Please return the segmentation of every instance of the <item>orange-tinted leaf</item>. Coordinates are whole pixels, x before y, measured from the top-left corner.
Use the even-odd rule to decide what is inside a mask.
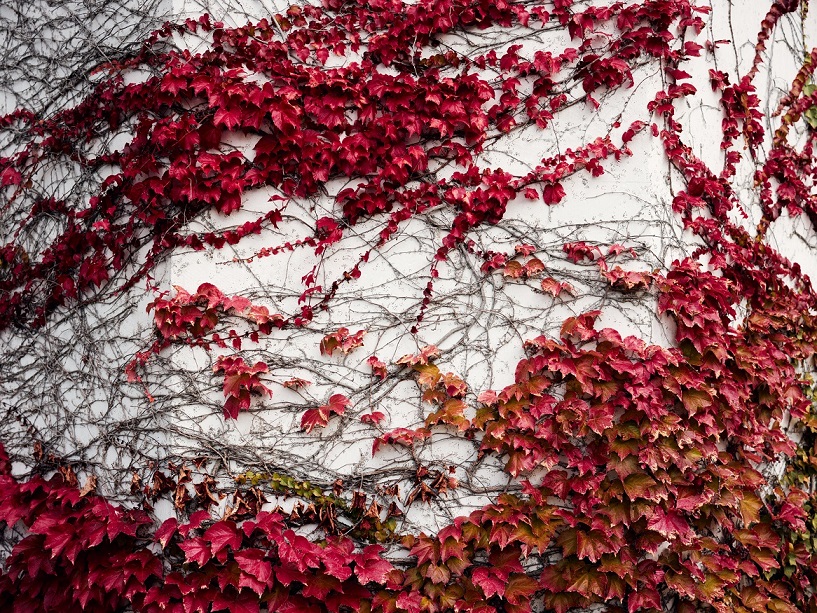
[[[538,590],[538,584],[534,578],[522,573],[512,573],[508,579],[504,596],[507,601],[512,604],[520,604],[529,600],[532,595]]]
[[[382,380],[387,377],[387,371],[385,363],[384,363],[375,356],[371,356],[367,359],[367,363],[371,366],[373,374],[378,377]]]
[[[599,597],[606,593],[607,585],[607,580],[606,575],[593,569],[584,569],[576,573],[572,582],[567,588],[570,592],[575,592],[587,598],[595,597]]]
[[[604,553],[610,553],[610,542],[604,532],[597,530],[592,530],[588,532],[577,531],[576,538],[576,555],[580,558],[586,558],[593,562],[599,561]]]
[[[745,528],[757,523],[760,519],[760,510],[764,507],[763,503],[759,497],[753,493],[749,492],[745,492],[740,503],[740,510]]]
[[[417,383],[424,388],[430,388],[436,386],[439,381],[440,381],[441,375],[439,368],[433,364],[419,364],[412,367],[418,374]]]
[[[521,278],[525,273],[525,269],[519,261],[515,260],[509,260],[505,265],[503,273],[505,277],[516,279]]]
[[[701,390],[689,389],[682,392],[683,403],[688,412],[690,417],[696,414],[699,410],[707,407],[712,404],[712,398],[708,392]]]
[[[531,258],[524,266],[524,271],[526,276],[531,277],[544,271],[545,267],[542,261],[537,258]]]
[[[634,500],[638,498],[647,498],[651,499],[653,495],[652,490],[656,485],[656,481],[650,476],[644,473],[637,473],[629,476],[623,480],[624,489],[630,499]]]
[[[550,294],[554,297],[559,297],[564,292],[574,295],[576,290],[568,283],[564,282],[560,282],[551,277],[541,280],[541,289],[545,292]]]

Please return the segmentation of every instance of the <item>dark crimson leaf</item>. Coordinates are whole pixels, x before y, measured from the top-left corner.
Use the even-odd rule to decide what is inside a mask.
[[[212,611],[218,611],[225,610],[231,613],[258,613],[260,609],[260,603],[258,597],[252,592],[248,590],[242,590],[236,594],[234,590],[216,592],[212,600]]]
[[[170,518],[164,522],[156,532],[154,536],[154,540],[160,543],[163,549],[167,546],[168,543],[177,532],[178,523],[175,518]]]

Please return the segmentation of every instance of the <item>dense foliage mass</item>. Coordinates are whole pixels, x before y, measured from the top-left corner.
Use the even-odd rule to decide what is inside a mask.
[[[303,238],[271,244],[255,257],[308,249],[316,256],[295,311],[282,314],[209,285],[157,295],[151,305],[156,339],[127,366],[128,379],[138,383],[154,357],[173,345],[234,349],[213,367],[223,386],[225,420],[251,408],[253,397],[272,393],[264,378],[268,364],[243,358],[241,348],[274,331],[307,327],[319,310],[330,309],[339,286],[365,275],[370,255],[408,221],[444,207],[455,215],[440,241],[414,329],[434,297],[436,273],[456,249],[471,255],[484,273],[535,281],[554,301],[573,288],[546,274],[535,245],[521,244],[512,254],[480,250],[468,236],[479,227],[501,224],[510,201],[527,198],[532,206],[555,206],[570,198],[561,182],[579,172],[594,178],[625,155],[633,139],[658,139],[681,184],[671,206],[701,247],[664,271],[634,272],[620,264],[635,255],[623,245],[564,244],[569,260],[593,268],[614,292],[656,294],[659,311],[674,325],[675,347],[665,349],[596,325],[597,311],[568,318],[557,337],[530,338],[512,385],[471,398],[468,381],[437,366],[433,345],[388,365],[372,355],[368,362],[376,379],[411,371],[430,409],[422,427],[382,431],[374,445],[412,448],[442,428],[478,443],[481,455],[499,457],[516,487],[435,534],[398,535],[393,518],[458,484],[442,471],[420,471],[402,510],[342,487],[323,488],[279,474],[245,473],[227,516],[217,520],[207,511],[218,499],[211,480],[195,482],[186,468],[133,491],[171,499],[188,517],[155,525],[147,512],[113,505],[65,464],[51,475],[16,478],[6,454],[0,459],[0,519],[13,546],[0,576],[0,606],[8,611],[293,612],[558,611],[605,603],[610,611],[817,611],[817,435],[809,377],[817,344],[817,298],[807,277],[765,241],[769,225],[785,211],[817,221],[815,131],[790,134],[817,106],[817,92],[808,84],[817,65],[817,50],[810,52],[778,111],[779,127],[768,150],[754,80],[773,30],[784,15],[803,9],[795,0],[776,0],[762,22],[751,69],[735,83],[713,68],[710,83],[722,104],[722,168],[709,168],[685,142],[675,105],[696,91],[683,62],[706,51],[686,35],[700,33],[707,10],[690,0],[650,0],[596,7],[568,0],[543,3],[472,0],[425,0],[412,6],[389,0],[326,0],[323,7],[301,6],[235,30],[203,18],[157,31],[135,57],[107,65],[84,103],[45,118],[22,109],[0,119],[3,129],[25,134],[26,145],[0,160],[4,213],[16,229],[0,251],[0,326],[35,330],[66,305],[93,301],[96,289],[111,282],[132,287],[176,248],[216,249],[265,232],[272,238],[290,199],[314,196],[339,176],[357,182],[336,195],[333,215],[319,216]],[[647,62],[663,70],[665,87],[653,95],[643,120],[548,159],[523,176],[487,166],[479,154],[489,141],[525,125],[545,129],[557,113],[579,102],[598,107],[601,96],[633,84],[632,69]],[[557,52],[511,47],[469,57],[439,44],[446,34],[488,30],[509,33],[541,28],[565,32],[569,44]],[[106,176],[87,200],[40,199],[36,186],[39,170],[55,159]],[[337,279],[319,285],[321,255],[359,225],[376,217],[383,221],[377,240]],[[265,186],[278,190],[264,216],[229,230],[191,233],[188,221],[211,209],[229,215],[242,209],[242,194]],[[755,189],[764,214],[753,233],[736,221],[743,209],[734,180],[739,163],[754,164]],[[347,412],[349,398],[338,392],[301,416],[301,428],[309,434]],[[322,339],[321,354],[360,352],[366,331],[342,328]],[[303,501],[292,513],[261,510],[265,492],[282,493]],[[204,52],[178,51],[168,45],[173,36],[194,33],[209,41]],[[218,148],[231,133],[257,137],[250,156]],[[112,153],[94,154],[95,138],[125,132],[129,142]],[[783,457],[789,469],[780,477],[765,469]],[[35,250],[28,245],[48,227],[49,244]],[[246,326],[247,333],[218,334],[224,324]],[[375,427],[384,416],[375,411],[362,417]],[[150,72],[144,80],[128,78],[135,69]]]

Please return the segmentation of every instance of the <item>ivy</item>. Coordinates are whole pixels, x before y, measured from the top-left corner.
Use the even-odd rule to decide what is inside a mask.
[[[158,29],[132,57],[107,63],[93,92],[80,104],[41,118],[22,109],[0,119],[0,127],[25,134],[25,145],[0,160],[0,186],[6,202],[25,211],[0,253],[0,326],[40,329],[64,307],[95,303],[108,283],[120,292],[147,278],[175,249],[221,249],[256,234],[272,238],[252,259],[304,250],[313,260],[295,307],[282,314],[209,284],[157,294],[150,305],[156,337],[126,366],[127,379],[151,392],[143,374],[170,347],[198,348],[210,356],[227,421],[254,410],[254,399],[272,395],[273,371],[252,353],[262,336],[308,327],[319,311],[334,308],[338,288],[365,275],[371,256],[411,221],[443,210],[451,214],[439,235],[412,332],[418,332],[435,297],[435,279],[456,253],[472,258],[481,274],[531,286],[549,301],[578,292],[571,284],[552,277],[547,253],[525,242],[509,253],[478,250],[473,233],[503,223],[511,203],[564,207],[569,177],[580,173],[590,180],[627,155],[633,139],[657,139],[681,182],[671,209],[701,247],[664,270],[647,270],[632,247],[572,241],[561,246],[565,258],[621,295],[651,294],[674,330],[673,347],[661,347],[601,326],[601,310],[577,313],[563,322],[559,335],[529,338],[510,385],[491,391],[443,368],[440,348],[429,344],[389,364],[372,354],[364,361],[373,381],[415,381],[424,405],[423,425],[386,429],[380,410],[361,415],[358,426],[375,430],[372,455],[405,454],[417,462],[401,504],[395,483],[372,496],[342,483],[319,484],[264,469],[239,473],[228,512],[217,520],[210,511],[224,496],[213,475],[175,466],[176,478],[155,470],[151,487],[134,475],[133,494],[144,507],[113,504],[58,457],[39,460],[52,476],[14,477],[6,452],[0,453],[0,515],[12,547],[0,575],[0,604],[12,611],[301,611],[521,613],[541,609],[562,613],[599,604],[626,611],[809,611],[817,608],[817,543],[814,391],[807,377],[817,349],[817,298],[807,277],[766,242],[767,229],[783,212],[806,215],[817,228],[813,129],[793,145],[788,130],[802,118],[813,127],[815,50],[781,103],[780,126],[768,142],[755,79],[774,28],[798,3],[774,1],[762,22],[750,70],[734,84],[716,69],[709,76],[722,110],[723,169],[711,170],[685,141],[675,107],[696,91],[682,65],[706,49],[678,32],[702,30],[708,8],[685,0],[659,0],[596,7],[564,0],[546,3],[431,0],[409,5],[390,0],[328,0],[321,6],[294,6],[261,22],[230,29],[205,17]],[[544,130],[561,110],[634,85],[633,71],[641,62],[661,67],[666,83],[651,97],[642,120],[545,159],[523,174],[486,166],[480,155],[490,141],[521,127]],[[416,450],[440,433],[476,444],[480,458],[496,461],[512,487],[433,534],[401,534],[396,519],[459,488],[454,467],[423,465]],[[564,29],[572,45],[553,52],[512,46],[471,56],[438,49],[441,36],[489,29]],[[112,167],[87,203],[40,197],[31,182],[44,167],[67,159],[93,172]],[[336,178],[347,182],[326,215],[316,213],[301,237],[284,239],[274,232],[294,200],[317,196]],[[228,217],[242,211],[246,192],[262,188],[276,190],[265,213],[232,229],[190,233],[188,222],[211,211]],[[300,414],[300,429],[313,436],[349,418],[358,400],[336,390]],[[323,268],[324,256],[370,219],[380,223],[377,237],[334,279]],[[752,162],[762,216],[754,235],[733,219],[743,208],[733,179],[743,158]],[[342,327],[325,335],[315,350],[333,360],[366,353],[365,331]],[[122,130],[132,138],[125,148],[93,156],[94,135]],[[145,509],[166,495],[180,515],[157,526]],[[167,48],[172,37],[199,34],[210,41],[203,52]],[[41,250],[26,247],[44,217],[58,222]],[[234,135],[257,136],[251,156],[220,147]],[[265,493],[297,504],[267,510]],[[789,466],[781,479],[764,470],[782,458]],[[294,376],[280,385],[301,391],[311,382]],[[144,81],[128,82],[124,75],[138,68],[151,73]],[[790,437],[789,421],[803,429],[800,439]]]

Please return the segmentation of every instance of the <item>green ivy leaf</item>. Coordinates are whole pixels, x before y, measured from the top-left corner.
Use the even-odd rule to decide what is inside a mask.
[[[817,131],[817,105],[814,105],[804,112],[804,117],[811,128]],[[805,96],[811,96],[817,89],[817,84],[809,84],[804,86],[802,91]]]

